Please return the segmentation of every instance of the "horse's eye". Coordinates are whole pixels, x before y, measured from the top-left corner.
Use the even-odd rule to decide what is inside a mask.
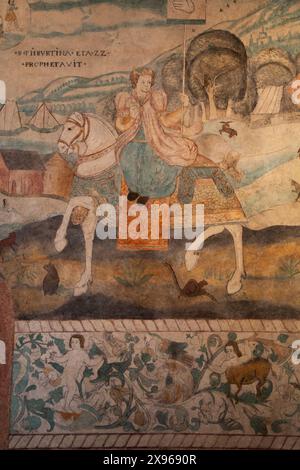
[[[68,128],[68,131],[71,131],[72,129],[73,128]]]

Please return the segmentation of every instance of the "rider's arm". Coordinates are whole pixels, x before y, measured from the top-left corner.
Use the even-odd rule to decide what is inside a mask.
[[[160,121],[163,126],[171,128],[178,128],[183,122],[184,117],[189,106],[189,101],[188,97],[184,94],[181,95],[182,106],[176,110],[172,112],[165,112],[160,115]]]
[[[120,133],[127,131],[134,124],[136,117],[131,111],[132,106],[133,106],[131,98],[128,92],[120,92],[116,97],[115,101],[117,114],[115,124],[116,130]]]
[[[184,113],[185,115],[185,110],[183,113],[182,107],[172,112],[164,113],[160,115],[160,120],[161,124],[165,127],[172,128],[178,128],[181,123]]]

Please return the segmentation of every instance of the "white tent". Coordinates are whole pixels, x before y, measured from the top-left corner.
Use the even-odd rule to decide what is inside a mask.
[[[53,130],[57,128],[60,124],[51,112],[48,107],[46,103],[41,103],[38,107],[36,111],[30,120],[29,123],[30,126],[37,130],[43,131],[44,130]]]
[[[280,111],[281,103],[283,95],[283,86],[269,86],[264,88],[260,88],[258,91],[258,102],[252,114],[278,114]]]
[[[11,132],[15,131],[22,128],[22,124],[19,110],[17,104],[15,100],[8,100],[1,109],[0,114],[0,131]]]

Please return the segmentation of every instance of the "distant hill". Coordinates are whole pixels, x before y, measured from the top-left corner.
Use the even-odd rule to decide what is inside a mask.
[[[129,72],[122,72],[109,73],[91,78],[92,79],[76,76],[70,76],[57,79],[49,83],[45,88],[34,91],[27,94],[18,99],[18,104],[21,111],[27,115],[31,115],[33,113],[40,102],[47,102],[54,113],[65,115],[75,111],[82,111],[97,112],[101,111],[101,101],[129,85]]]
[[[281,47],[286,49],[293,55],[297,54],[300,50],[300,4],[299,0],[269,0],[262,3],[261,7],[246,16],[234,21],[226,23],[225,27],[242,39],[246,46],[250,46],[251,52],[254,53],[265,47]],[[263,30],[266,34],[265,38],[259,37]],[[218,26],[223,28],[225,24]]]
[[[18,99],[20,110],[28,116],[32,115],[36,109],[38,103],[45,101],[52,106],[52,111],[61,115],[66,115],[74,111],[104,112],[109,115],[113,96],[118,92],[129,87],[129,71],[120,71],[97,76],[90,79],[77,76],[71,76],[57,79],[49,83],[45,88],[32,91]],[[256,9],[247,15],[236,20],[219,23],[215,28],[228,30],[240,37],[248,49],[249,57],[262,49],[268,47],[283,47],[293,55],[300,52],[300,0],[266,0]],[[174,54],[182,54],[182,43],[177,47],[165,52],[146,65],[154,69],[157,73],[157,83],[160,84],[160,71],[165,62]],[[262,40],[262,33],[265,38]]]
[[[98,88],[98,92],[101,92],[101,88],[104,87],[126,85],[128,84],[128,72],[117,72],[115,73],[109,73],[95,77],[90,79],[77,76],[70,76],[57,79],[51,82],[44,88],[30,93],[23,96],[18,100],[18,104],[22,106],[29,103],[43,101],[57,101],[62,100],[67,96],[71,97],[73,92],[75,96],[80,89],[85,90],[87,95],[92,87],[94,90]]]

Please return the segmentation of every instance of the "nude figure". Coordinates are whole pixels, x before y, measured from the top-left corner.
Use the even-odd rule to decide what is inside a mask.
[[[62,376],[62,385],[66,388],[64,408],[65,410],[72,411],[71,404],[75,396],[78,391],[77,382],[75,382],[81,378],[85,365],[90,367],[98,365],[103,361],[102,357],[98,357],[95,359],[90,358],[84,348],[84,343],[85,341],[83,335],[75,334],[71,336],[69,343],[70,350],[63,355],[58,357],[56,353],[52,353],[53,359],[64,366],[64,370]]]

